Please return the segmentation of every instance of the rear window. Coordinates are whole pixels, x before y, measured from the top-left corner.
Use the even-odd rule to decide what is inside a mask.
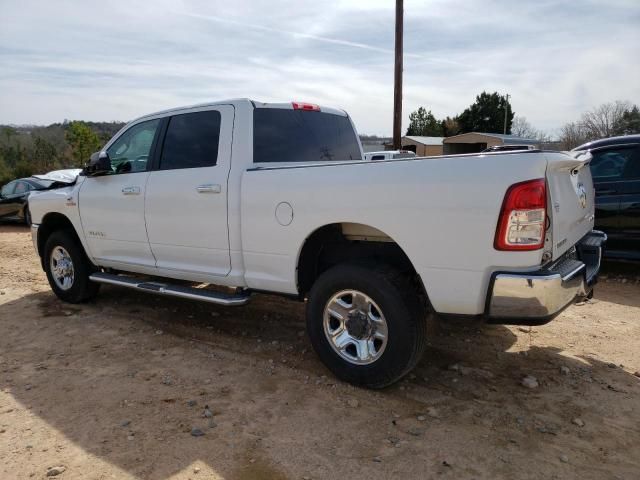
[[[327,161],[358,160],[362,158],[355,132],[348,117],[334,114],[312,111],[286,109],[258,108],[254,111],[254,163],[289,162],[310,163]]]

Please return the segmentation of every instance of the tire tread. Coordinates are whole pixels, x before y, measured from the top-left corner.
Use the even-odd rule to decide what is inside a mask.
[[[365,274],[369,282],[373,282],[386,291],[390,288],[394,290],[402,305],[407,311],[414,340],[411,344],[411,352],[406,361],[401,364],[390,364],[376,373],[375,378],[366,379],[340,371],[333,365],[326,365],[339,377],[350,382],[377,389],[386,387],[396,382],[413,369],[422,357],[427,345],[427,310],[421,301],[420,296],[408,275],[387,264],[376,264],[359,262],[337,265],[323,273],[316,282],[310,293],[307,308],[307,321],[312,343],[317,336],[310,333],[313,326],[310,322],[316,322],[322,313],[311,311],[318,308],[312,297],[327,288],[325,284],[335,278],[348,277],[356,278]],[[314,347],[323,360],[322,348],[314,344]],[[315,341],[327,341],[323,338]]]

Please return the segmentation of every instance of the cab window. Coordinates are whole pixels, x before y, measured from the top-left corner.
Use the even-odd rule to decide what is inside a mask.
[[[114,174],[146,171],[154,139],[160,123],[159,119],[139,123],[133,126],[126,131],[107,149],[111,162],[112,170]]]

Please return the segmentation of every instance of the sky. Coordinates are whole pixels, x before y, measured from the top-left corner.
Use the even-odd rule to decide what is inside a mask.
[[[342,108],[350,113],[360,133],[390,135],[392,129],[394,21],[394,0],[273,0],[267,1],[125,0],[78,1],[0,0],[0,124],[47,124],[64,120],[125,121],[162,109],[208,101],[242,97],[263,101],[304,101]],[[439,118],[458,115],[483,90],[510,94],[514,112],[548,134],[601,103],[624,99],[640,105],[640,0],[530,0],[405,0],[403,131],[407,127],[409,113],[423,105]]]

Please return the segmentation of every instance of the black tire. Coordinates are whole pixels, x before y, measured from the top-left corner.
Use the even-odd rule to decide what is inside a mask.
[[[46,241],[44,251],[44,266],[48,281],[53,291],[57,297],[66,302],[71,303],[80,303],[85,302],[95,297],[99,290],[100,284],[89,280],[89,275],[97,270],[86,256],[83,248],[79,241],[72,231],[66,230],[59,230],[52,233]],[[73,279],[69,289],[62,289],[54,279],[54,275],[52,271],[51,258],[53,251],[58,247],[62,247],[68,254],[71,259],[74,272]]]
[[[388,266],[372,267],[346,264],[336,266],[323,273],[317,280],[309,293],[306,311],[307,330],[313,347],[324,364],[339,378],[350,383],[371,388],[382,388],[396,382],[409,372],[421,358],[426,346],[427,311],[420,299],[419,295],[407,276]],[[360,291],[372,299],[379,307],[386,320],[388,333],[386,346],[377,359],[371,363],[364,365],[356,365],[341,357],[336,351],[325,334],[324,319],[324,311],[327,304],[338,292],[349,289]]]
[[[26,225],[30,227],[32,222],[31,219],[31,215],[28,206],[25,206],[24,210],[23,211],[24,220],[26,224]]]

